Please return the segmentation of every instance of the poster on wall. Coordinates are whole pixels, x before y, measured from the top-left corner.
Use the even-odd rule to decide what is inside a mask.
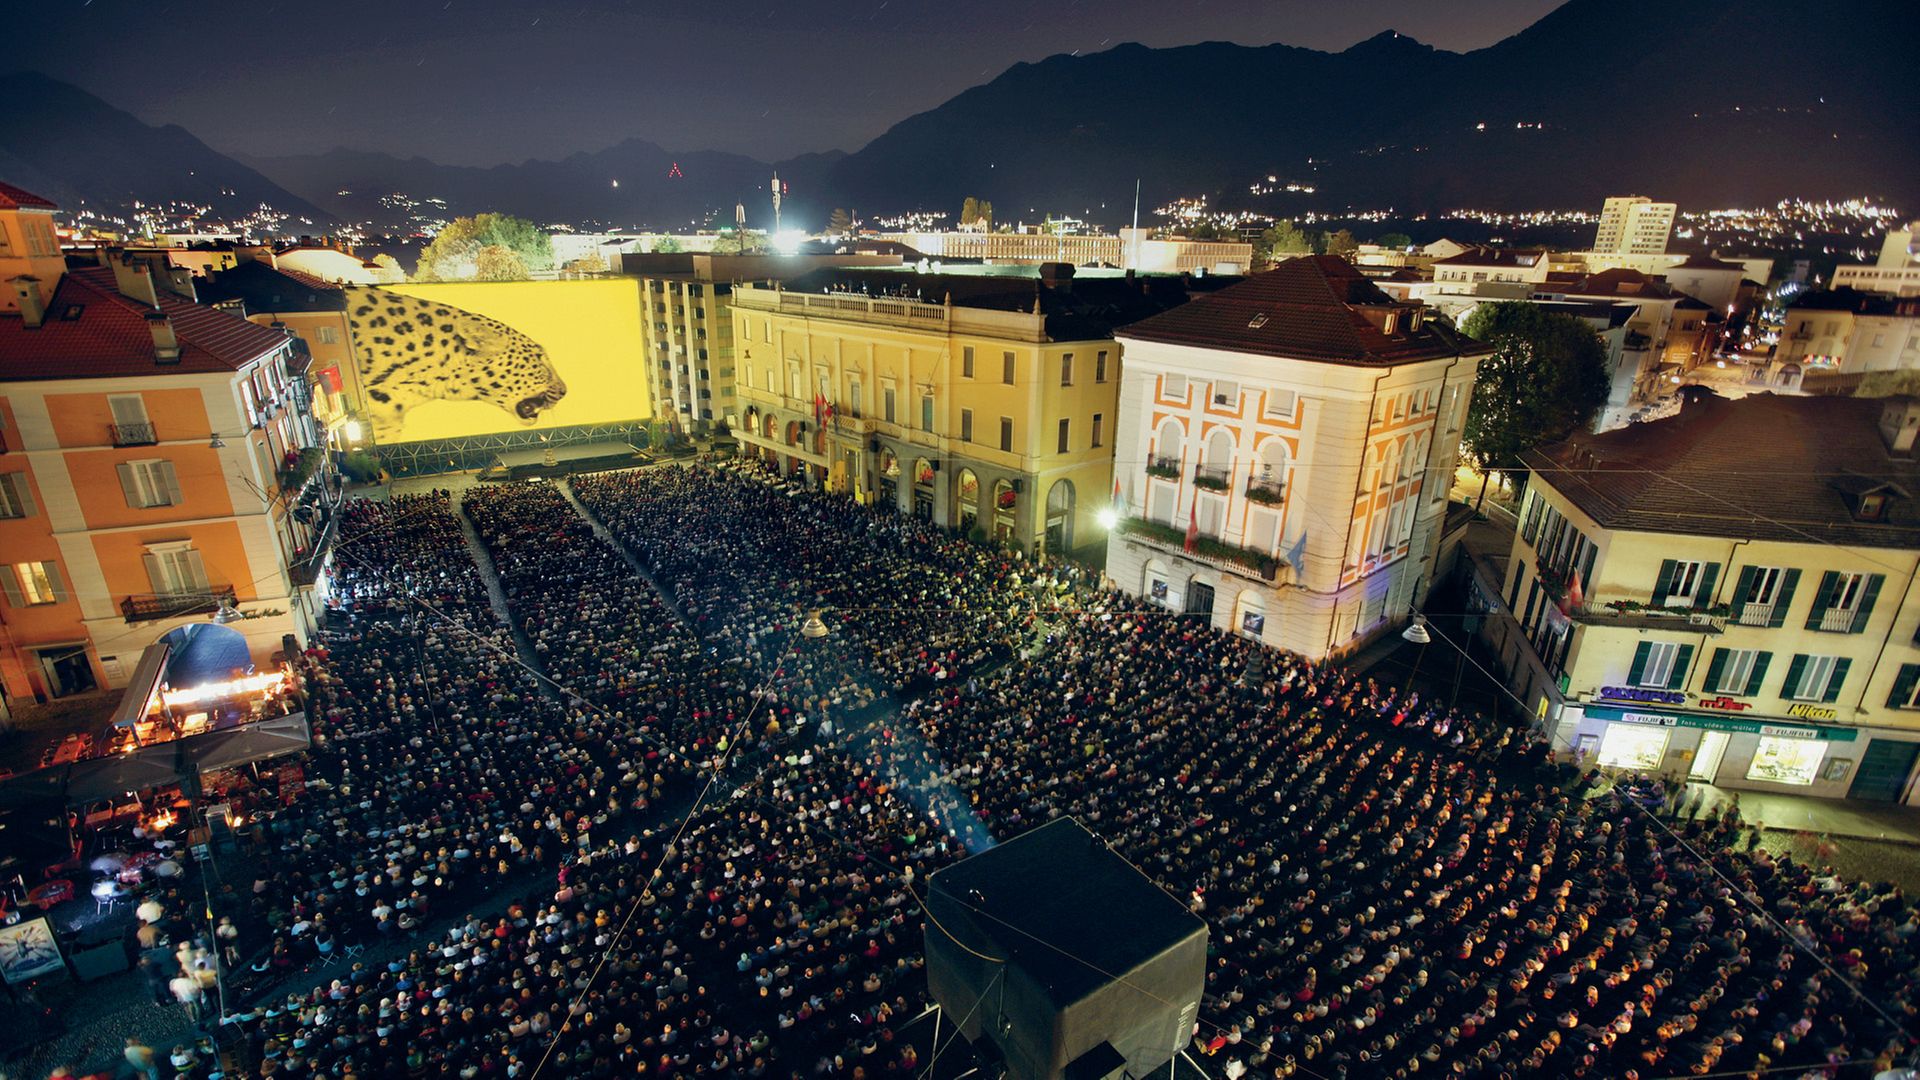
[[[396,443],[502,433],[516,430],[647,420],[651,414],[641,327],[640,292],[631,280],[437,283],[347,288],[347,311],[359,384],[355,408],[369,418],[375,442]]]
[[[27,982],[63,968],[64,963],[50,923],[44,916],[0,928],[0,975],[8,985]]]

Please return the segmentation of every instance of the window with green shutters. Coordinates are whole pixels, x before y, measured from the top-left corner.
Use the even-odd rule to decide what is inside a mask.
[[[1771,658],[1771,653],[1759,650],[1716,648],[1709,663],[1704,689],[1706,693],[1745,696],[1757,695]]]
[[[1740,626],[1783,627],[1800,575],[1799,569],[1761,566],[1747,566],[1740,569],[1731,598],[1731,620]]]
[[[1841,633],[1861,633],[1865,630],[1878,595],[1884,583],[1885,575],[1827,571],[1822,576],[1806,626],[1810,630]]]
[[[1887,707],[1899,709],[1920,709],[1920,678],[1920,664],[1905,664],[1900,667],[1887,703]]]
[[[1721,564],[1714,562],[1669,559],[1662,561],[1652,595],[1653,604],[1660,607],[1683,608],[1706,607],[1713,603],[1714,590]]]
[[[1686,684],[1688,668],[1695,650],[1694,645],[1669,642],[1642,641],[1637,646],[1627,680],[1629,685],[1642,688],[1678,690]]]
[[[1833,656],[1796,654],[1790,664],[1781,688],[1781,697],[1796,701],[1831,703],[1837,701],[1851,663],[1850,658]]]

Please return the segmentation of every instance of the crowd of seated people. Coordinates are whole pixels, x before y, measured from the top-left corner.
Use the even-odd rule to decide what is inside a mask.
[[[256,1011],[244,1022],[260,1076],[904,1075],[925,1069],[901,1027],[925,1008],[916,881],[979,847],[1063,814],[1077,817],[1211,924],[1207,987],[1191,1050],[1216,1076],[1611,1076],[1822,1072],[1841,1060],[1865,1071],[1908,1052],[1919,914],[1901,893],[1753,851],[1730,819],[1665,820],[1601,796],[1524,735],[1329,666],[1255,652],[1257,644],[1081,578],[826,496],[788,493],[740,470],[671,467],[575,481],[577,493],[687,615],[686,623],[551,486],[527,485],[467,496],[520,625],[567,694],[551,700],[520,677],[440,639],[429,668],[406,665],[405,637],[315,659],[331,707],[325,776],[287,893],[330,892],[329,927],[353,935],[352,908],[398,882],[445,909],[444,881],[476,882],[475,846],[575,856],[533,888],[419,942],[411,955]],[[751,730],[756,745],[687,820],[620,839],[589,823],[668,774],[701,767],[730,730]],[[447,509],[399,523],[376,564],[439,580],[433,561],[467,558]],[[760,724],[809,702],[836,725]],[[407,601],[363,580],[361,604],[404,613]],[[821,610],[833,634],[796,640],[798,613]],[[858,690],[858,709],[818,706]]]

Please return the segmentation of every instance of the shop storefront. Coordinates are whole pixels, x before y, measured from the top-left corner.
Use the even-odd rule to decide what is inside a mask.
[[[1644,700],[1567,702],[1560,711],[1557,733],[1582,764],[1711,783],[1724,788],[1775,791],[1824,797],[1898,801],[1905,799],[1920,748],[1920,733],[1906,733],[1805,722],[1830,716],[1778,718],[1728,714],[1742,703],[1720,698],[1693,699],[1687,694],[1619,689],[1622,695]]]

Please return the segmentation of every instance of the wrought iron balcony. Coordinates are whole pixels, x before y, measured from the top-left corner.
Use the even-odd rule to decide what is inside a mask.
[[[1194,484],[1199,487],[1222,491],[1227,489],[1229,482],[1229,472],[1228,468],[1202,465],[1195,465],[1193,476]]]
[[[1278,481],[1250,479],[1246,486],[1246,495],[1250,501],[1264,505],[1277,506],[1284,501],[1284,484]]]
[[[142,594],[127,596],[120,605],[127,624],[216,613],[223,604],[237,604],[237,595],[232,585],[210,587],[204,592],[172,594]]]
[[[109,425],[111,441],[115,447],[126,447],[154,445],[158,442],[154,427],[150,422],[124,424],[116,423]]]
[[[338,514],[324,511],[325,517],[319,528],[314,532],[310,546],[303,554],[298,553],[288,567],[289,577],[295,587],[310,586],[314,583],[326,561],[335,532]]]

